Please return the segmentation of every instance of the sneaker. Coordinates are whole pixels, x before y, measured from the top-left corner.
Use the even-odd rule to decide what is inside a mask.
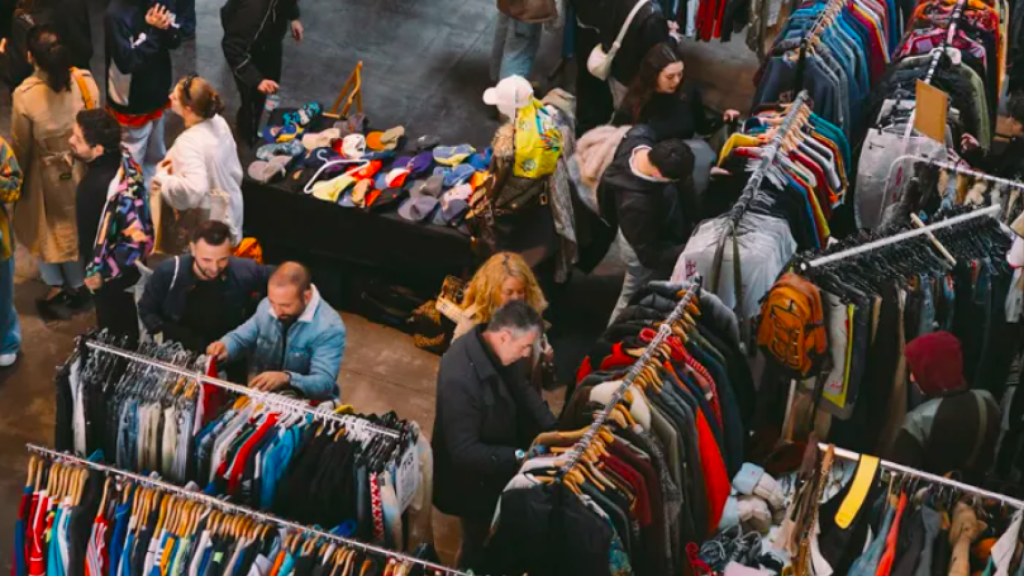
[[[13,365],[17,359],[17,353],[11,353],[7,354],[0,354],[0,368],[4,368],[9,367]]]
[[[92,301],[91,293],[85,288],[83,287],[69,293],[67,304],[69,308],[76,311],[88,308]]]

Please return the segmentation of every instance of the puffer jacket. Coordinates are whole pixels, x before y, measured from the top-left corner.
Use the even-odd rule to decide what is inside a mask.
[[[642,146],[652,147],[656,142],[653,129],[647,126],[635,126],[628,132],[616,151],[615,158],[604,173],[598,192],[602,218],[613,227],[618,227],[644,267],[657,271],[671,270],[683,249],[691,226],[684,211],[684,196],[692,187],[692,178],[677,182],[656,182],[644,179],[634,173],[631,167],[631,159],[635,149]]]

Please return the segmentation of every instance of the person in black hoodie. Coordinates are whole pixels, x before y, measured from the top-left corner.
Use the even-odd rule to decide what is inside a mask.
[[[105,43],[107,75],[107,106],[124,130],[124,144],[142,169],[147,190],[158,164],[167,153],[164,138],[164,112],[169,104],[169,95],[172,83],[172,66],[170,50],[177,48],[181,41],[177,30],[172,24],[175,15],[160,3],[150,6],[147,0],[112,0],[107,8],[105,22]]]
[[[46,25],[53,28],[61,40],[67,47],[72,66],[88,71],[93,52],[92,37],[87,0],[22,0],[17,2],[10,16],[9,26],[0,27],[2,38],[0,42],[0,62],[4,81],[12,92],[33,73],[33,67],[28,60],[28,41],[29,33],[35,26]]]
[[[1007,104],[1009,120],[1006,126],[1001,132],[1006,132],[1010,137],[1009,141],[1000,153],[980,149],[977,139],[969,134],[964,134],[961,141],[962,151],[962,157],[975,167],[990,174],[1000,177],[1015,180],[1024,180],[1024,90],[1012,92]]]
[[[436,415],[432,438],[435,468],[433,502],[441,512],[461,518],[462,542],[457,561],[458,567],[479,570],[484,559],[483,549],[498,500],[505,486],[515,475],[526,455],[524,451],[538,434],[554,428],[556,420],[537,390],[528,384],[520,360],[530,357],[543,329],[541,316],[527,302],[515,300],[494,311],[488,324],[478,326],[454,342],[442,358],[437,382]]]
[[[79,252],[85,264],[91,261],[95,251],[95,242],[99,225],[105,209],[109,191],[121,165],[121,129],[116,119],[108,111],[101,109],[79,111],[70,141],[73,156],[87,164],[88,170],[76,189],[76,217],[79,234]],[[132,345],[139,340],[139,324],[134,295],[126,291],[137,283],[140,273],[134,266],[123,270],[119,277],[104,282],[98,274],[87,277],[84,282],[93,295],[97,316],[97,327],[129,338]]]
[[[582,65],[578,67],[577,88],[577,133],[582,134],[594,127],[606,123],[620,103],[628,87],[640,69],[641,62],[652,47],[669,39],[670,27],[658,3],[650,0],[571,0],[576,16],[575,52],[584,64],[596,45],[601,44],[607,54],[635,5],[642,3],[630,24],[619,49],[613,60],[609,81],[605,82],[595,77]]]
[[[633,294],[651,280],[667,277],[683,249],[691,227],[695,206],[692,179],[694,156],[689,147],[678,138],[658,142],[653,128],[641,124],[629,130],[616,150],[614,158],[602,176],[598,191],[602,219],[619,230],[619,245],[626,272],[620,297],[610,319],[609,325],[628,304]]]
[[[257,140],[260,121],[267,95],[277,93],[281,79],[284,35],[289,31],[296,42],[301,42],[304,35],[297,0],[228,0],[221,10],[223,31],[222,48],[234,76],[241,98],[241,105],[237,118],[238,135],[251,146]]]

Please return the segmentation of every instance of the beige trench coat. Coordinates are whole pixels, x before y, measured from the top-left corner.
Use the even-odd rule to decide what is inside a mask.
[[[46,263],[57,263],[79,260],[75,207],[75,190],[85,171],[85,164],[73,159],[69,142],[77,113],[87,106],[77,81],[72,78],[70,91],[55,93],[47,85],[38,71],[17,88],[13,94],[12,137],[11,145],[25,176],[21,197],[15,206],[13,218],[16,239]],[[97,101],[99,91],[91,75],[85,71],[78,71],[88,88],[93,102]]]

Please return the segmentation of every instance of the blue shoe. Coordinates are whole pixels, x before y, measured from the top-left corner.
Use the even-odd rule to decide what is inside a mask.
[[[322,109],[321,105],[317,102],[311,102],[306,104],[297,111],[285,113],[283,116],[283,122],[287,125],[289,124],[304,127],[308,125],[313,119],[321,113]]]

